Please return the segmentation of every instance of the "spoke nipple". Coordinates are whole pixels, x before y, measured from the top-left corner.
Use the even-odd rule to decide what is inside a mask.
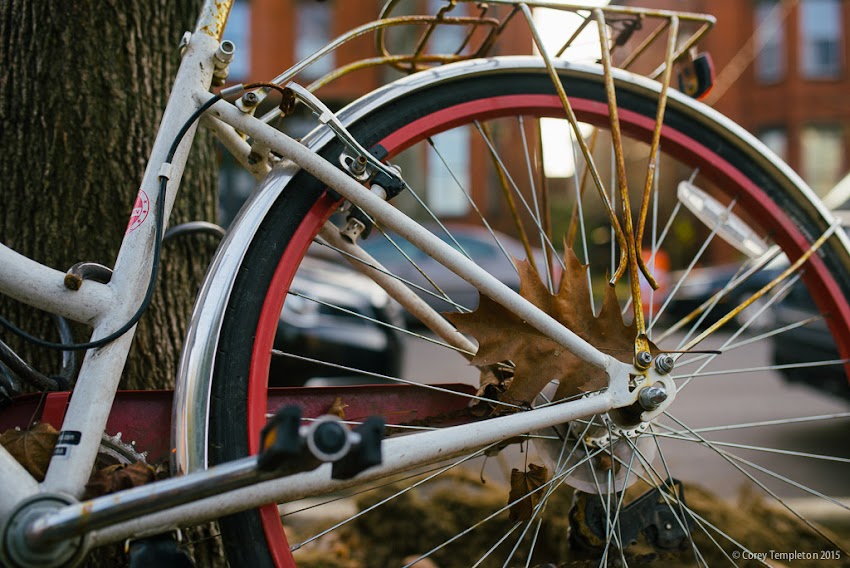
[[[638,351],[636,358],[636,362],[638,366],[642,369],[647,369],[652,362],[652,354],[648,351]]]
[[[638,396],[638,403],[643,409],[649,411],[657,409],[668,397],[668,394],[662,385],[653,385],[642,389]]]
[[[668,354],[661,354],[656,358],[655,363],[655,367],[658,373],[662,374],[666,374],[672,371],[674,367],[675,362],[672,356]]]

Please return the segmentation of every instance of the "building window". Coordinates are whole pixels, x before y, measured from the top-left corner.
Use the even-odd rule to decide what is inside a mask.
[[[801,174],[807,183],[821,196],[830,190],[840,178],[844,167],[843,159],[844,139],[843,132],[840,127],[830,125],[818,126],[813,125],[803,128],[801,143],[802,152],[801,169]]]
[[[757,79],[768,84],[784,79],[786,68],[784,13],[779,0],[760,0],[756,5],[756,53],[755,68]]]
[[[296,61],[300,61],[310,56],[323,47],[333,39],[333,8],[331,2],[317,2],[313,0],[299,0],[296,4],[296,27],[295,54]],[[335,67],[335,53],[331,52],[314,63],[299,75],[302,79],[316,79],[332,71]]]
[[[436,27],[432,33],[429,39],[430,52],[443,55],[451,55],[457,53],[463,45],[468,32],[467,26],[443,24]],[[467,7],[463,5],[457,5],[443,14],[448,18],[453,18],[466,16]],[[448,4],[444,0],[429,0],[427,9],[429,14],[437,14],[439,10]]]
[[[840,0],[804,0],[800,5],[801,59],[801,70],[804,77],[813,79],[830,78],[837,77],[840,73],[842,65],[841,45],[842,41],[842,8]]]
[[[232,41],[236,46],[235,56],[229,66],[228,77],[228,82],[237,82],[249,78],[251,57],[250,53],[250,4],[243,0],[237,0],[232,7],[223,36],[224,40]]]
[[[788,143],[786,131],[784,127],[772,127],[761,130],[758,134],[758,138],[783,161],[788,161]]]

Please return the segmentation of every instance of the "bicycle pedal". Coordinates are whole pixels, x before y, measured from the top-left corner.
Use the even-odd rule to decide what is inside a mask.
[[[179,544],[173,533],[166,533],[134,540],[126,546],[129,557],[129,568],[146,568],[152,566],[160,568],[195,568],[195,562],[187,551],[179,548]]]
[[[262,430],[261,435],[260,453],[258,457],[257,468],[262,472],[284,475],[313,470],[323,463],[333,462],[332,475],[333,479],[348,479],[368,468],[380,464],[382,460],[381,445],[384,429],[384,419],[373,416],[351,431],[337,416],[331,415],[320,416],[307,425],[302,427],[301,409],[296,406],[286,406],[276,413]]]
[[[260,451],[257,464],[259,470],[265,472],[272,472],[280,469],[290,461],[296,460],[304,454],[305,443],[300,433],[301,415],[301,409],[296,406],[286,406],[274,414],[262,430],[260,436]]]
[[[358,439],[347,454],[333,464],[332,473],[332,478],[340,480],[352,478],[364,470],[382,463],[382,450],[381,445],[385,428],[385,422],[383,418],[377,417],[371,417],[353,430]]]

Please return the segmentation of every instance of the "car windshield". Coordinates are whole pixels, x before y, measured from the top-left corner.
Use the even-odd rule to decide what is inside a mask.
[[[424,257],[423,253],[408,241],[396,234],[388,234],[389,239],[376,235],[362,243],[364,249],[382,264],[390,264],[401,261],[404,254],[414,260]],[[503,255],[498,247],[493,243],[468,235],[463,234],[458,231],[452,231],[452,238],[441,230],[435,232],[436,236],[460,252],[464,253],[472,258],[481,259],[491,258],[495,255]]]
[[[379,235],[375,235],[371,238],[363,241],[361,247],[382,264],[391,264],[399,261],[403,259],[405,255],[411,258],[415,258],[424,255],[414,245],[397,235],[388,235],[390,238],[385,238]]]

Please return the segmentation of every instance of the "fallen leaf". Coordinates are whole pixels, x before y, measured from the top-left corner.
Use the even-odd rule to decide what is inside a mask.
[[[59,433],[50,424],[42,422],[28,430],[9,429],[0,436],[0,444],[38,481],[43,481]]]
[[[154,481],[156,474],[155,468],[143,462],[137,462],[129,465],[119,464],[111,465],[95,472],[91,477],[86,486],[85,498],[88,499],[143,485]]]
[[[511,522],[531,520],[534,510],[539,504],[546,491],[542,490],[531,493],[545,484],[549,479],[548,467],[529,464],[527,471],[521,471],[517,469],[512,469],[508,502],[512,504],[509,510],[509,518]]]
[[[470,313],[449,313],[444,315],[462,332],[471,335],[479,342],[479,349],[470,364],[485,368],[512,360],[515,367],[512,380],[505,381],[500,400],[514,404],[527,405],[552,381],[558,381],[555,400],[606,387],[607,377],[604,371],[586,363],[558,344],[545,336],[523,320],[488,297],[481,295],[478,309]],[[567,247],[564,257],[565,268],[561,278],[557,294],[551,294],[534,269],[527,261],[514,261],[520,273],[520,295],[532,303],[599,350],[627,363],[634,358],[635,322],[625,325],[613,286],[607,286],[599,314],[594,314],[591,306],[587,278],[587,266],[581,264],[573,251]],[[490,376],[483,372],[489,385],[492,381]]]
[[[349,406],[343,401],[341,396],[337,396],[331,406],[326,413],[332,415],[338,416],[341,420],[346,420],[345,409]]]

